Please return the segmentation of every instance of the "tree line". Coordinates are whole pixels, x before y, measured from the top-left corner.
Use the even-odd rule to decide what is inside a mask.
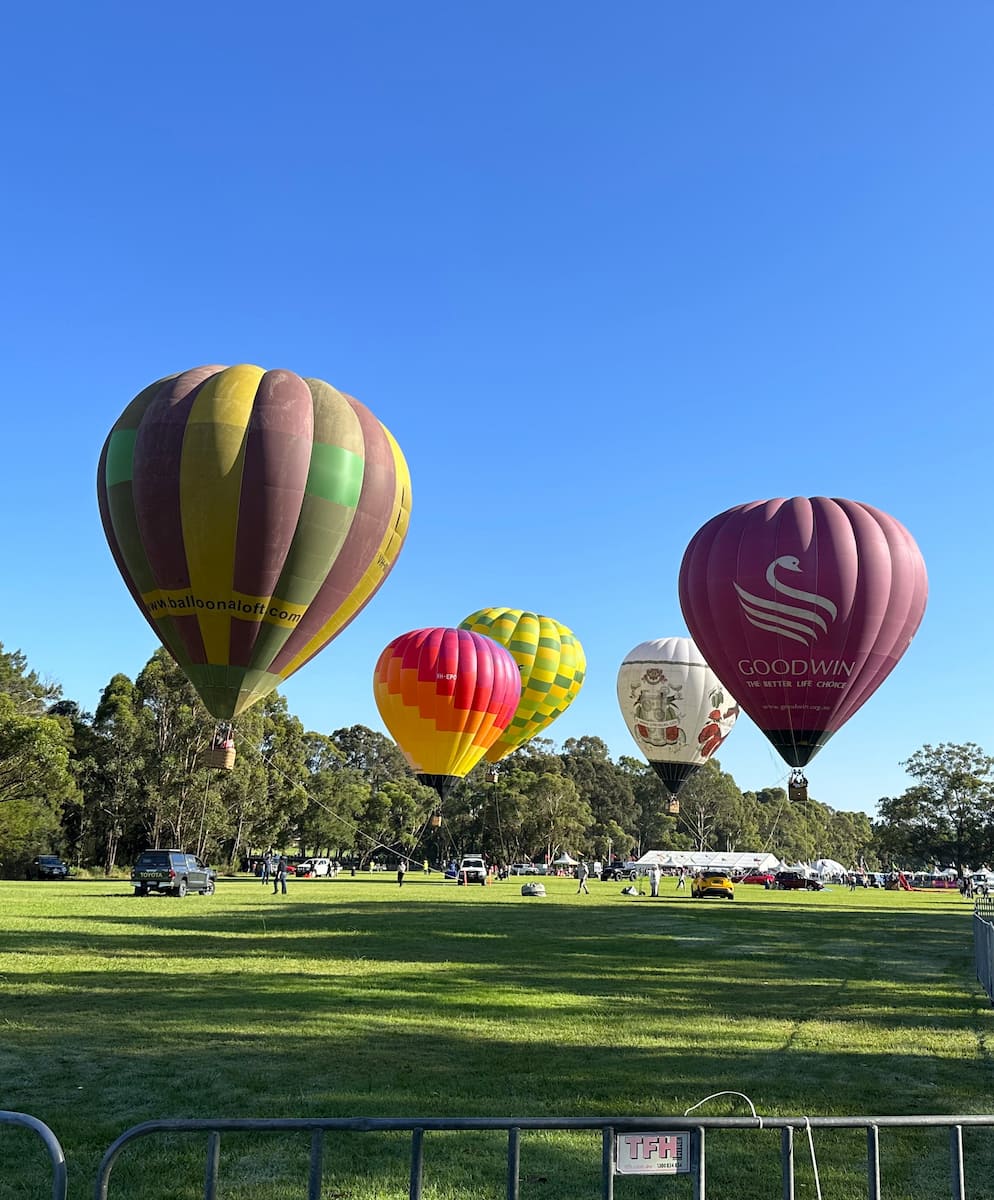
[[[714,759],[684,784],[677,813],[654,771],[640,759],[623,755],[615,761],[596,735],[567,739],[561,747],[537,737],[495,766],[482,762],[441,801],[435,791],[419,783],[392,740],[359,724],[325,734],[306,730],[276,692],[238,719],[236,763],[229,772],[206,765],[215,724],[181,671],[163,649],[154,654],[134,680],[116,673],[103,689],[95,713],[87,713],[32,671],[20,651],[6,652],[0,643],[0,860],[7,876],[23,873],[35,854],[55,851],[76,867],[113,872],[150,847],[178,847],[233,869],[269,847],[336,858],[362,867],[402,855],[435,865],[472,849],[497,862],[542,861],[564,852],[604,859],[636,857],[650,848],[769,852],[792,862],[824,857],[869,868],[928,869],[936,865],[977,866],[994,858],[994,762],[976,744],[925,746],[904,764],[914,783],[901,797],[880,799],[876,821],[863,813],[837,810],[815,799],[793,805],[780,786],[743,792]]]

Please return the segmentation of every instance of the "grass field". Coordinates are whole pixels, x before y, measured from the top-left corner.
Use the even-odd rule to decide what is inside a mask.
[[[546,899],[522,898],[517,880],[469,889],[416,873],[399,890],[392,875],[292,882],[285,898],[249,879],[222,880],[214,897],[134,897],[127,882],[0,883],[0,1107],[27,1112],[50,1124],[66,1149],[72,1200],[90,1196],[102,1152],[126,1127],[163,1116],[673,1116],[723,1088],[746,1093],[762,1115],[989,1113],[994,1112],[994,1011],[973,976],[970,906],[955,892],[782,893],[741,886],[735,901],[693,901],[666,879],[660,899],[624,897],[620,885],[591,883],[591,896],[577,896],[572,881],[549,879]],[[280,1144],[235,1136],[223,1142],[223,1200],[277,1200],[306,1194],[307,1139]],[[111,1200],[191,1200],[202,1193],[203,1145],[173,1139],[127,1151],[112,1177]],[[522,1150],[522,1196],[577,1200],[598,1195],[599,1138],[551,1133],[529,1140]],[[425,1194],[440,1199],[502,1195],[504,1140],[496,1135],[441,1135],[426,1160]],[[324,1196],[352,1200],[406,1196],[408,1139],[397,1135],[371,1156],[368,1135],[349,1135],[327,1160]],[[775,1134],[711,1135],[708,1195],[778,1196]],[[948,1195],[944,1134],[900,1137],[884,1161],[887,1197]],[[823,1133],[817,1149],[825,1200],[864,1195],[861,1135]],[[0,1197],[38,1197],[44,1160],[27,1134],[0,1129]],[[971,1142],[972,1197],[994,1198],[994,1146]],[[618,1200],[654,1195],[689,1197],[689,1182],[625,1179],[616,1182]],[[725,1096],[704,1106],[702,1116],[748,1115],[744,1103]],[[814,1195],[803,1168],[798,1195]]]

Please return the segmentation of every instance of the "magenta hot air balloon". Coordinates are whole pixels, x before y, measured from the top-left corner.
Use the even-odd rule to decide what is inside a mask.
[[[709,665],[790,766],[801,768],[866,701],[896,666],[921,622],[928,594],[925,564],[913,537],[899,521],[879,510],[853,500],[797,497],[759,501],[735,507],[713,518],[696,533],[685,552],[679,578],[680,603],[689,629]]]

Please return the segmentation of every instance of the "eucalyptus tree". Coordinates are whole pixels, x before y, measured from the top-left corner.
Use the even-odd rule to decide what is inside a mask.
[[[639,814],[630,777],[625,769],[611,761],[606,744],[598,737],[585,736],[577,739],[569,739],[564,743],[561,757],[566,773],[576,785],[578,797],[592,814],[590,824],[605,827],[607,823],[612,823],[634,834],[637,830]]]
[[[59,716],[32,716],[19,701],[5,692],[0,692],[0,858],[10,867],[40,851],[50,850],[60,834],[60,821],[64,806],[76,800],[77,790],[70,766],[72,738],[70,723]]]
[[[184,849],[188,848],[202,808],[202,795],[207,782],[202,767],[214,733],[214,723],[189,681],[165,649],[158,648],[138,675],[134,687],[134,699],[140,723],[140,739],[144,762],[143,777],[145,810],[144,825],[147,847],[167,846]]]
[[[344,754],[327,735],[308,731],[305,735],[307,778],[307,805],[298,822],[299,838],[302,854],[326,853],[338,859],[354,854],[359,831],[359,816],[369,799],[370,785],[357,767],[348,765]]]
[[[134,684],[126,675],[119,673],[114,675],[103,690],[92,722],[94,766],[86,782],[84,796],[85,830],[90,852],[108,874],[114,869],[122,839],[126,839],[132,852],[138,853],[148,841],[148,835],[141,833],[146,812],[144,777],[150,743],[142,724],[140,703],[136,697]]]
[[[48,705],[57,701],[62,691],[56,684],[43,682],[29,666],[21,650],[5,651],[0,643],[0,857],[12,870],[39,851],[50,850],[60,837],[60,821],[65,810],[77,802],[78,795],[71,765],[72,721],[67,716],[45,712]]]
[[[617,768],[627,779],[634,803],[634,825],[627,829],[619,842],[616,832],[622,827],[610,809],[605,810],[597,801],[593,805],[595,824],[593,834],[600,846],[605,838],[610,837],[612,854],[615,849],[624,857],[633,849],[637,855],[651,849],[668,848],[672,849],[689,848],[688,836],[679,830],[677,813],[670,811],[672,797],[650,764],[630,756],[621,756]]]
[[[58,701],[62,694],[61,686],[53,681],[45,681],[33,669],[29,668],[26,657],[21,650],[6,651],[0,641],[0,694],[6,695],[13,703],[15,708],[24,715],[37,717],[44,716],[49,707]]]
[[[698,851],[734,849],[733,830],[739,827],[742,795],[730,774],[723,772],[718,761],[712,757],[682,786],[679,797],[680,809],[677,827],[691,839],[693,849]]]
[[[952,863],[960,874],[994,858],[994,760],[973,742],[960,744],[925,745],[902,764],[915,784],[899,797],[882,799],[878,804],[878,812],[886,832],[877,830],[881,844],[893,846],[901,843],[921,862]]]

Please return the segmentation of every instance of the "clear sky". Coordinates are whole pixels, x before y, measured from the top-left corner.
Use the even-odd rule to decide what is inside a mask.
[[[97,514],[93,477],[102,440],[127,401],[153,379],[203,363],[251,362],[321,377],[361,398],[396,435],[413,473],[413,512],[408,542],[392,575],[361,617],[283,689],[307,727],[326,732],[358,721],[383,730],[371,696],[371,669],[390,638],[417,626],[453,624],[492,604],[538,610],[569,624],[587,649],[589,676],[578,700],[549,732],[555,739],[598,734],[615,754],[638,754],[616,707],[617,665],[639,641],[685,633],[675,582],[684,546],[705,520],[736,503],[792,494],[852,497],[891,512],[915,535],[930,571],[930,601],[919,635],[889,680],[810,765],[812,795],[838,808],[874,811],[876,799],[909,786],[900,763],[924,743],[976,741],[994,752],[987,680],[992,671],[990,519],[994,276],[994,7],[869,0],[829,6],[782,3],[406,3],[49,3],[7,12],[3,71],[2,316],[5,433],[0,638],[90,711],[113,673],[137,674],[156,645],[111,562]],[[743,789],[783,783],[787,768],[743,717],[720,755]]]

